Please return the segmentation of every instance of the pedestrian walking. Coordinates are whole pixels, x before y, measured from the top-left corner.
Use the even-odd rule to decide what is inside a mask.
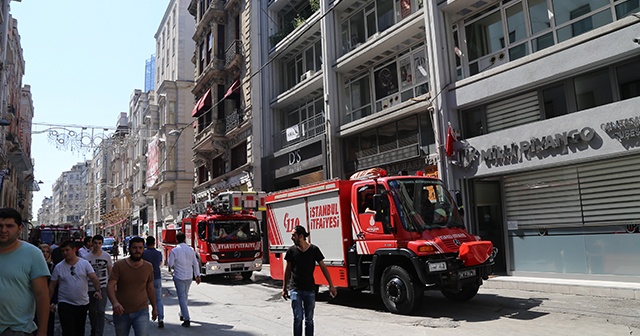
[[[89,302],[89,292],[88,281],[92,282],[95,288],[100,288],[100,283],[90,263],[86,260],[78,257],[75,250],[73,241],[67,240],[59,246],[65,259],[54,267],[49,286],[49,291],[52,296],[56,285],[59,285],[58,290],[58,301],[57,308],[59,320],[62,328],[63,336],[83,336],[85,331],[85,326]],[[94,298],[101,299],[101,293],[97,290],[94,294]]]
[[[180,318],[183,322],[182,327],[190,327],[190,316],[188,310],[188,292],[195,275],[196,285],[201,283],[199,264],[196,258],[194,250],[185,243],[185,237],[184,233],[177,233],[176,238],[178,245],[171,250],[168,261],[168,265],[173,271],[173,280],[177,293],[180,310]]]
[[[51,255],[52,249],[48,244],[40,244],[39,247],[47,264],[50,273],[52,273],[54,266]],[[46,336],[54,336],[55,314],[55,309],[50,309],[47,328]],[[51,298],[51,303],[57,303],[57,286]],[[50,275],[47,279],[47,287],[50,282]]]
[[[112,254],[114,261],[118,261],[119,251],[119,243],[117,239],[118,238],[116,238],[113,243],[111,253],[112,251]]]
[[[287,251],[285,255],[285,260],[287,261],[283,283],[282,296],[285,300],[290,298],[293,312],[293,326],[294,336],[303,336],[303,320],[304,323],[305,336],[310,336],[314,334],[314,323],[313,319],[316,297],[316,286],[314,278],[314,270],[317,263],[320,267],[323,274],[329,283],[330,295],[335,298],[337,292],[327,268],[323,261],[324,257],[320,249],[316,246],[307,242],[306,238],[310,235],[303,226],[298,225],[293,229],[291,238],[294,243]]]
[[[155,293],[157,310],[158,314],[158,328],[164,328],[164,308],[162,300],[162,280],[161,276],[160,265],[162,261],[162,253],[156,249],[156,239],[152,236],[148,236],[146,239],[146,244],[147,248],[143,253],[142,258],[152,264],[154,277],[154,289]]]
[[[86,255],[90,254],[92,250],[92,237],[90,236],[86,236],[83,240],[83,246],[78,249],[78,256],[86,259]]]
[[[148,304],[151,303],[152,309],[151,319],[155,321],[157,317],[157,309],[155,293],[153,282],[154,278],[152,264],[142,259],[144,248],[144,240],[138,236],[129,241],[130,256],[115,263],[107,285],[107,292],[113,308],[113,319],[117,336],[128,336],[132,326],[136,336],[148,336],[149,317]]]
[[[49,314],[49,294],[47,288],[47,278],[50,274],[45,260],[41,251],[33,245],[23,241],[17,240],[23,229],[23,222],[20,213],[12,208],[0,208],[0,292],[3,296],[0,300],[0,335],[28,335],[37,330],[37,336],[46,336]],[[34,323],[34,315],[38,321]]]
[[[123,247],[123,256],[127,257],[126,256],[128,255],[127,247],[130,239],[128,238],[130,237],[125,237],[123,240],[122,249]]]
[[[110,255],[101,249],[105,238],[101,235],[96,235],[91,238],[92,244],[92,248],[91,253],[85,255],[85,259],[90,263],[98,278],[101,286],[97,289],[91,284],[89,284],[89,293],[90,301],[88,311],[89,318],[91,326],[91,336],[103,336],[105,321],[105,311],[107,299],[106,287],[108,281],[108,277],[112,270],[113,263]],[[95,291],[101,292],[101,300],[94,297]]]

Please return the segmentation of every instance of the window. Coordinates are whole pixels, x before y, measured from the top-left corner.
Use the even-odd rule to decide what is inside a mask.
[[[346,118],[347,122],[355,121],[371,114],[371,101],[370,78],[369,74],[355,79],[347,83],[345,87],[345,104]]]
[[[616,68],[619,95],[621,100],[627,99],[640,96],[640,59],[635,59],[635,60],[626,64],[620,66]]]
[[[208,170],[207,172],[206,166],[202,165],[197,168],[197,175],[198,183],[201,184],[207,182],[209,178],[208,175]]]
[[[225,163],[222,157],[223,156],[219,156],[213,159],[211,172],[213,178],[224,175],[225,171]]]
[[[247,145],[246,141],[231,149],[231,170],[236,169],[242,166],[247,163]]]
[[[377,102],[398,92],[398,71],[396,62],[393,62],[374,71],[375,89],[375,95]],[[391,105],[393,102],[391,97],[389,101],[385,101],[380,104],[381,108],[377,105],[376,109],[379,111]]]
[[[485,116],[483,107],[477,107],[472,109],[462,111],[461,115],[464,138],[469,138],[485,134],[486,126]]]
[[[342,55],[347,53],[356,48],[377,34],[383,32],[402,20],[408,17],[419,9],[423,7],[423,0],[376,0],[368,3],[363,9],[356,12],[341,23]]]
[[[488,69],[523,57],[603,26],[640,10],[640,0],[615,1],[603,0],[522,0],[520,1],[503,1],[478,12],[474,12],[452,25],[453,40],[462,42],[462,54],[469,57],[462,59],[462,77],[474,75]]]
[[[606,104],[613,102],[613,98],[609,75],[608,69],[604,69],[585,75],[574,78],[574,86],[577,110],[582,110]]]
[[[542,107],[544,116],[548,119],[568,114],[568,110],[565,92],[565,88],[563,84],[561,84],[542,90],[542,100],[543,104]]]
[[[322,62],[322,58],[321,41],[319,40],[312,45],[284,63],[285,65],[283,70],[286,80],[286,84],[283,90],[285,91],[290,89],[299,83],[309,78],[314,73],[321,70]]]
[[[541,88],[538,92],[538,105],[541,119],[549,119],[622,100],[640,96],[640,57],[631,60],[598,69],[592,72],[562,80],[547,87]],[[487,128],[487,119],[492,106],[497,103],[503,103],[510,99],[529,106],[522,93],[519,97],[501,98],[495,102],[490,102],[484,105],[461,111],[461,121],[463,129],[463,137],[469,138],[489,133],[492,129]],[[530,108],[523,108],[507,127],[499,128],[504,129],[530,123],[534,118],[527,117],[525,113],[536,112]],[[521,105],[513,105],[512,108],[518,109]],[[616,83],[615,88],[611,83]]]

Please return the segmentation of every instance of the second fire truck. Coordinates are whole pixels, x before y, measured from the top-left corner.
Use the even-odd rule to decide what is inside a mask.
[[[190,215],[182,219],[180,228],[164,229],[162,233],[162,241],[164,260],[168,260],[170,252],[177,244],[175,237],[176,233],[181,230],[186,236],[186,244],[194,248],[203,276],[236,273],[240,273],[244,279],[249,279],[254,271],[260,271],[262,267],[262,234],[256,212],[265,210],[265,192],[226,191],[219,194],[211,201],[207,203],[207,210],[203,213]]]

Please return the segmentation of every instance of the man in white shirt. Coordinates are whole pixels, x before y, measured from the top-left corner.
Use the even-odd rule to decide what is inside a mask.
[[[82,247],[78,249],[78,256],[86,259],[86,256],[92,252],[92,237],[90,236],[86,236],[83,241],[83,245]]]
[[[63,243],[59,247],[63,254],[64,260],[56,265],[52,273],[51,280],[49,286],[49,292],[52,297],[55,288],[59,283],[58,294],[58,315],[62,329],[63,335],[84,335],[87,312],[89,304],[88,285],[88,279],[92,282],[95,288],[100,288],[100,283],[90,263],[86,260],[78,257],[75,252],[72,241],[68,240]],[[103,295],[97,290],[93,297],[101,301]]]
[[[199,264],[196,257],[193,249],[185,243],[185,235],[179,232],[176,236],[178,245],[171,250],[168,261],[168,266],[173,269],[173,279],[176,289],[178,297],[180,309],[180,318],[183,322],[182,327],[190,327],[190,318],[187,304],[188,296],[188,292],[194,276],[198,285],[201,281]]]

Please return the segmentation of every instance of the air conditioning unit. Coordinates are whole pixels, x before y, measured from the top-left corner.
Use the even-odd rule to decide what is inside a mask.
[[[310,70],[304,73],[300,76],[300,81],[303,81],[311,77],[314,73],[314,71]]]

